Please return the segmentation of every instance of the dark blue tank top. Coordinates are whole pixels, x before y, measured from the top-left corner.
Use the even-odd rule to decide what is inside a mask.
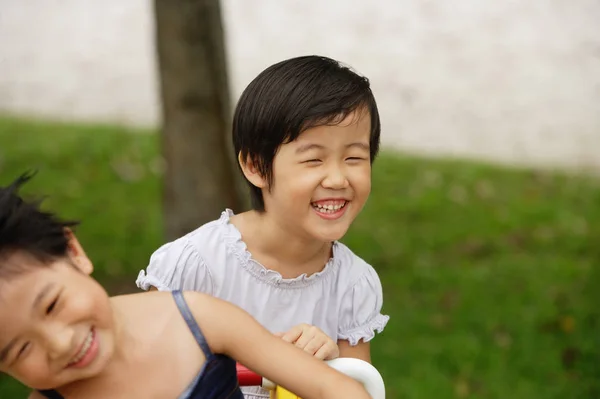
[[[193,316],[187,304],[181,291],[177,290],[172,292],[174,299],[179,310],[203,352],[206,358],[205,363],[197,376],[183,393],[176,399],[243,399],[243,395],[239,387],[237,376],[235,361],[227,356],[212,353],[201,330]],[[46,398],[53,399],[64,399],[59,393],[53,390],[40,391]]]

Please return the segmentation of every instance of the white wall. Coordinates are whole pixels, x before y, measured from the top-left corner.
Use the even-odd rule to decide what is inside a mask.
[[[348,63],[371,79],[382,115],[384,144],[418,152],[479,157],[511,163],[600,168],[600,4],[597,0],[543,0],[482,2],[478,0],[447,2],[428,0],[387,0],[352,2],[337,0],[223,0],[223,8],[226,26],[233,96],[235,100],[248,82],[266,66],[286,58],[307,53],[328,55]],[[159,119],[154,53],[151,0],[0,0],[0,110],[58,118],[112,122],[141,125],[156,125]]]

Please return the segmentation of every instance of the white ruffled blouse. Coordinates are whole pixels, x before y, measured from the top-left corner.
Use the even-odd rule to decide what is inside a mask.
[[[305,323],[317,326],[334,340],[348,340],[351,346],[357,345],[360,340],[369,341],[375,336],[375,332],[382,332],[390,317],[381,313],[383,299],[381,282],[375,270],[339,241],[333,244],[333,255],[322,271],[308,276],[304,274],[292,279],[284,279],[278,272],[268,269],[253,259],[244,242],[238,229],[228,221],[234,213],[228,209],[219,218],[174,241],[165,244],[155,251],[146,270],[141,270],[135,284],[146,291],[152,286],[164,292],[177,289],[199,291],[228,301],[244,309],[271,332],[283,332],[300,323]]]

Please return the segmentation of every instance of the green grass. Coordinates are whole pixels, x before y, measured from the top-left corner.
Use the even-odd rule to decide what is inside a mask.
[[[600,181],[592,178],[501,168],[466,162],[425,160],[386,153],[374,164],[374,188],[370,201],[344,241],[378,269],[384,286],[384,312],[393,316],[384,333],[373,341],[374,363],[383,374],[390,398],[433,399],[458,398],[600,398],[600,271]],[[5,184],[27,169],[36,168],[40,171],[26,192],[49,195],[46,206],[83,222],[77,233],[95,263],[100,278],[112,292],[133,287],[136,272],[147,264],[148,257],[161,243],[160,190],[160,161],[156,134],[134,134],[122,128],[65,125],[0,118],[0,183]],[[24,396],[24,389],[6,379],[0,380],[0,398]]]

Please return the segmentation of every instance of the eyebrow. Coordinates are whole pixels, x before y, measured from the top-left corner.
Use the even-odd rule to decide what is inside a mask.
[[[55,285],[55,283],[47,283],[42,290],[40,290],[32,304],[32,312],[34,311],[53,288]]]
[[[298,147],[295,151],[296,154],[300,154],[314,149],[318,149],[321,150],[325,148],[324,146],[318,144],[310,143],[309,144],[305,144]],[[354,142],[347,145],[346,144],[346,148],[350,148],[357,147],[364,150],[369,151],[370,149],[370,145],[362,142]]]

